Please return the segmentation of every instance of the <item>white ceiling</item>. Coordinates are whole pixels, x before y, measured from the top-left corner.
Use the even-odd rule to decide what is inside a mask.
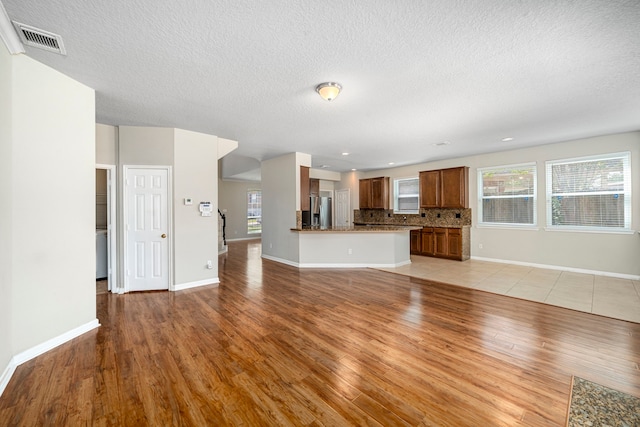
[[[640,0],[417,0],[413,1],[379,0],[281,0],[259,1],[235,0],[47,0],[2,0],[10,19],[62,35],[67,57],[26,46],[26,54],[95,89],[97,121],[104,124],[179,127],[239,141],[235,154],[263,160],[294,151],[312,154],[314,168],[329,164],[331,171],[368,170],[430,161],[640,129]],[[332,103],[322,100],[313,89],[324,81],[340,82],[345,89]]]

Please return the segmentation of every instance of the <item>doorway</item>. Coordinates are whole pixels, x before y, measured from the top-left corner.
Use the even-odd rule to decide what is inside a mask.
[[[116,196],[116,165],[111,165],[97,164],[95,168],[96,170],[96,189],[95,193],[96,213],[96,293],[108,291],[115,292],[117,286],[115,280],[116,276],[116,208],[115,204]]]

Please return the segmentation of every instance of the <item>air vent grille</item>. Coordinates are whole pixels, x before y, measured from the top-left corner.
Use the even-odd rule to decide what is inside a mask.
[[[66,55],[66,51],[63,44],[61,36],[24,24],[13,21],[13,23],[22,42],[25,45],[43,49],[63,55]]]

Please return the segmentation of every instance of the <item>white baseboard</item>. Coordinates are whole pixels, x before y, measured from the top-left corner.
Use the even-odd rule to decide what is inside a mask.
[[[523,266],[545,269],[566,271],[578,273],[587,274],[633,280],[640,280],[640,275],[636,275],[619,273],[585,269],[562,266],[541,264],[508,260],[471,256],[471,259],[475,260]]]
[[[299,267],[299,263],[277,257],[272,256],[263,254],[261,256],[262,258],[281,263],[295,267]]]
[[[410,260],[398,263],[388,264],[359,263],[299,263],[284,259],[263,254],[262,258],[268,259],[277,262],[292,266],[298,268],[394,268],[409,264],[412,262]]]
[[[219,278],[215,277],[217,278],[207,279],[175,285],[173,290],[176,291],[184,290],[197,287],[208,285],[219,284],[220,282]]]
[[[24,351],[13,356],[0,378],[0,396],[3,393],[17,367],[23,363],[32,359],[87,332],[100,326],[98,319],[92,321],[73,329]]]
[[[13,358],[12,358],[9,363],[0,377],[0,396],[1,396],[9,382],[11,378],[17,367],[17,365],[14,360]]]
[[[237,238],[231,239],[227,238],[226,240],[227,242],[236,241],[255,240],[261,240],[261,236],[255,236],[255,237]]]

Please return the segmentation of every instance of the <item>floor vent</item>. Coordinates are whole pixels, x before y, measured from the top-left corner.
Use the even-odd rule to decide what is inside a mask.
[[[13,21],[13,23],[22,42],[25,45],[43,49],[63,55],[66,55],[66,51],[61,36],[27,25]]]

